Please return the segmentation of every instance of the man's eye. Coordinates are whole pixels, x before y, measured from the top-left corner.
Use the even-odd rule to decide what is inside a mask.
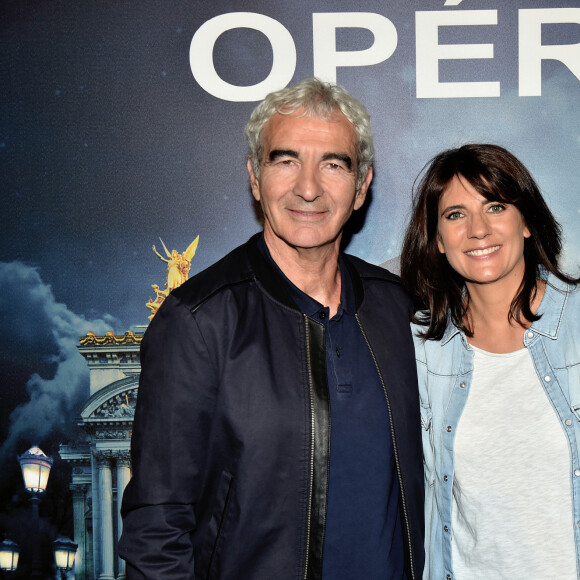
[[[279,165],[288,166],[295,164],[293,159],[280,159],[278,162]]]

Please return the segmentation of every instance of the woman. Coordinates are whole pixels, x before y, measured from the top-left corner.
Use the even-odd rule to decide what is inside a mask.
[[[578,578],[580,567],[576,546],[580,544],[580,285],[560,270],[557,262],[561,251],[560,229],[527,169],[510,153],[499,146],[474,144],[441,153],[431,161],[420,183],[401,258],[401,278],[418,309],[413,318],[416,341],[416,354],[421,395],[426,489],[426,564],[424,578],[460,580]]]

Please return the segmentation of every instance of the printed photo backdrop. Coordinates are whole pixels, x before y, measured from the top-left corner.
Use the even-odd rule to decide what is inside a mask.
[[[371,113],[376,145],[375,177],[370,198],[347,250],[374,263],[395,263],[409,212],[413,182],[424,164],[439,151],[468,142],[495,142],[512,150],[532,171],[565,232],[564,268],[577,275],[580,254],[580,7],[576,0],[425,0],[416,3],[391,0],[319,0],[285,3],[257,0],[200,2],[25,0],[4,0],[0,9],[0,89],[1,93],[0,144],[2,207],[0,255],[0,496],[9,499],[14,492],[15,455],[36,442],[55,456],[58,444],[75,435],[75,416],[88,395],[88,368],[77,350],[79,337],[88,333],[142,331],[149,313],[144,304],[155,295],[151,284],[163,285],[166,268],[151,247],[185,250],[198,234],[199,243],[190,274],[204,269],[259,229],[247,181],[243,129],[253,107],[269,91],[313,75],[340,83],[365,103]]]

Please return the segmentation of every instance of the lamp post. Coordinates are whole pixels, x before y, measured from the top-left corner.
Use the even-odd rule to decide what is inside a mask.
[[[53,542],[53,547],[55,558],[56,567],[61,571],[61,580],[66,580],[68,571],[72,570],[74,564],[74,560],[78,546],[67,537],[61,537]]]
[[[12,572],[17,569],[19,556],[19,549],[18,545],[9,539],[5,539],[0,544],[0,569],[5,572]]]
[[[37,539],[40,525],[39,512],[39,506],[40,496],[45,492],[49,476],[53,461],[51,457],[46,456],[36,445],[17,458],[21,467],[25,487],[30,494],[30,499],[33,510],[34,528],[37,534]],[[39,541],[34,541],[34,545],[31,570],[31,578],[36,579],[42,579],[42,575],[39,554]]]

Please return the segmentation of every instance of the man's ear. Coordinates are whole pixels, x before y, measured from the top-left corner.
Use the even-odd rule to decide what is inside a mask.
[[[369,188],[373,178],[373,169],[371,165],[368,170],[364,180],[360,187],[355,196],[354,210],[358,210],[364,203],[366,198],[367,192]]]
[[[254,172],[253,166],[250,157],[247,160],[247,168],[249,175],[250,183],[252,194],[256,201],[260,202],[259,182]]]

